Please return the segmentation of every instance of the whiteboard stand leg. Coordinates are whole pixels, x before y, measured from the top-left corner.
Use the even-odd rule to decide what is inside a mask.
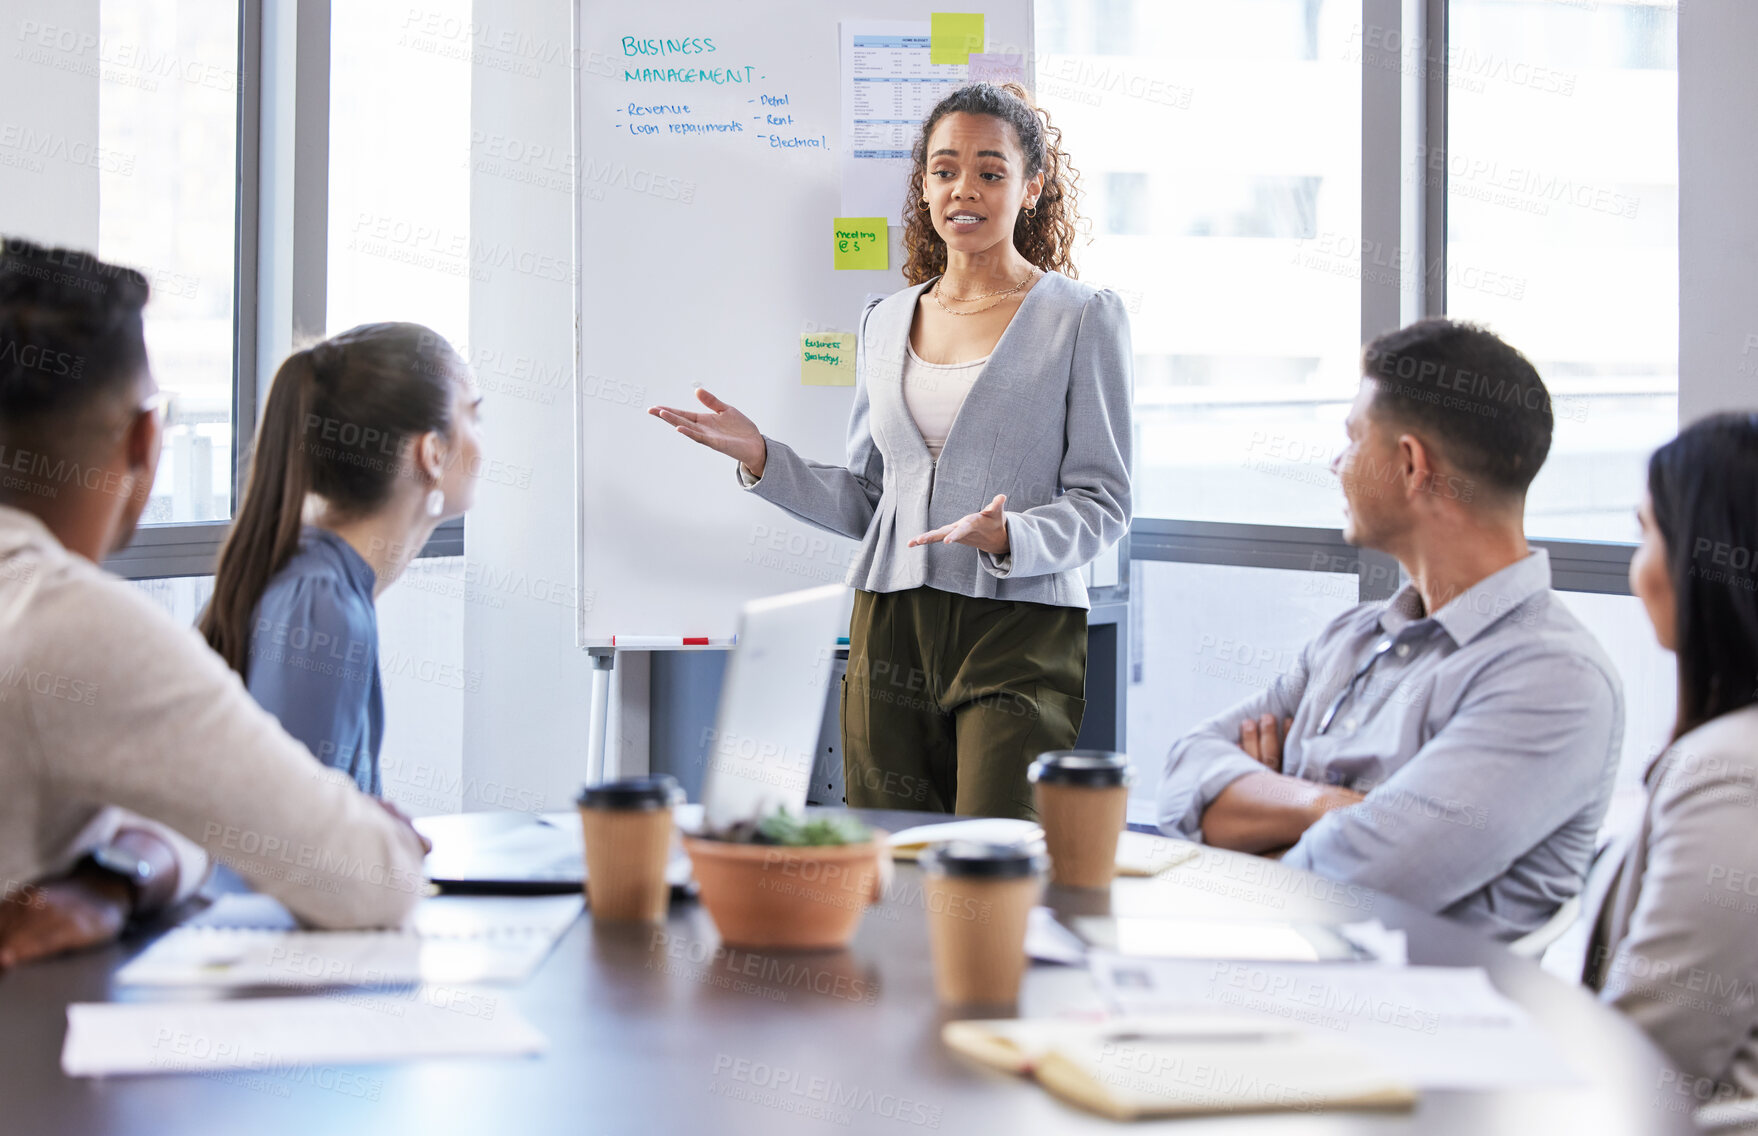
[[[592,786],[600,783],[604,776],[608,721],[611,671],[614,666],[614,648],[587,648],[593,665],[589,720],[586,783]]]

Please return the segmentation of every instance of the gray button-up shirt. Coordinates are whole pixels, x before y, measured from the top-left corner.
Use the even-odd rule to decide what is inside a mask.
[[[1158,799],[1161,830],[1200,841],[1203,810],[1235,779],[1265,769],[1238,746],[1240,722],[1264,713],[1293,719],[1281,766],[1287,775],[1364,791],[1364,802],[1326,814],[1283,856],[1283,862],[1341,882],[1373,888],[1510,940],[1536,928],[1580,888],[1610,796],[1621,750],[1624,717],[1621,684],[1599,644],[1551,592],[1548,554],[1540,549],[1459,594],[1429,616],[1413,584],[1383,603],[1362,604],[1339,616],[1304,648],[1297,663],[1264,691],[1202,724],[1171,747]],[[1319,729],[1332,704],[1338,704],[1328,729]],[[1362,668],[1369,667],[1346,697],[1339,699]]]

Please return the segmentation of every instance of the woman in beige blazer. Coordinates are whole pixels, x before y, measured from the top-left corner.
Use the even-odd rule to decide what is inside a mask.
[[[1758,418],[1756,414],[1723,414],[1696,423],[1654,454],[1640,516],[1644,539],[1630,566],[1632,590],[1641,599],[1661,644],[1678,655],[1678,713],[1672,742],[1647,772],[1648,802],[1636,831],[1606,854],[1622,857],[1615,872],[1598,873],[1585,910],[1594,922],[1583,980],[1642,1027],[1676,1067],[1677,1079],[1657,1087],[1657,1105],[1686,1112],[1711,1101],[1758,1097],[1758,717]]]

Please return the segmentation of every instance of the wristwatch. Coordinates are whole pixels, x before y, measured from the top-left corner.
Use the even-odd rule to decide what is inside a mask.
[[[97,847],[88,854],[87,860],[98,870],[120,878],[128,885],[131,899],[131,913],[139,909],[147,888],[152,879],[154,870],[150,860],[113,843]]]

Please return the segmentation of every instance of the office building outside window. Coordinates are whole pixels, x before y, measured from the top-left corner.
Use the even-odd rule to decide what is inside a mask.
[[[1060,127],[1085,188],[1093,238],[1076,255],[1082,278],[1118,291],[1131,314],[1136,360],[1136,514],[1144,517],[1338,527],[1338,496],[1326,465],[1343,440],[1342,419],[1357,382],[1360,339],[1361,121],[1360,4],[1334,0],[1232,0],[1224,4],[1050,1],[1038,4],[1037,96]]]
[[[1676,432],[1678,399],[1678,282],[1677,7],[1675,2],[1568,4],[1545,0],[1451,0],[1447,147],[1424,155],[1423,176],[1445,178],[1447,194],[1447,313],[1487,323],[1530,356],[1552,392],[1557,421],[1552,453],[1529,495],[1528,530],[1534,536],[1613,541],[1637,540],[1634,512],[1643,492],[1647,455]]]
[[[237,0],[104,0],[99,7],[99,35],[86,60],[98,68],[99,257],[144,271],[153,289],[144,328],[156,381],[173,395],[161,462],[145,522],[227,520],[231,514],[237,236],[239,73],[239,5]]]

